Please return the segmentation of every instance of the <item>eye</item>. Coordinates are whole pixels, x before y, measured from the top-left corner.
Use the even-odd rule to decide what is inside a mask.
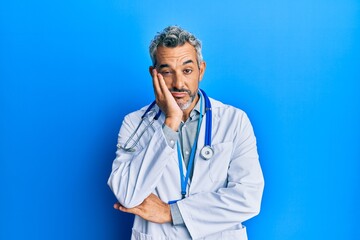
[[[192,73],[193,70],[191,69],[185,69],[183,72],[187,75]]]
[[[165,71],[161,71],[161,74],[167,76],[165,75],[170,75],[171,73],[171,71],[167,70],[163,70]]]

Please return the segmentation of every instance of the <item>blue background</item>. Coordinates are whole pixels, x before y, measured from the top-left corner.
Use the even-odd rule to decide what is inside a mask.
[[[114,198],[106,183],[115,154],[118,129],[125,114],[153,101],[153,91],[147,67],[151,64],[147,48],[154,35],[168,25],[177,24],[196,34],[203,42],[203,53],[208,66],[201,86],[212,97],[241,108],[247,112],[254,126],[266,183],[261,214],[246,222],[250,240],[345,239],[359,239],[360,195],[359,191],[360,129],[360,2],[355,0],[253,1],[153,1],[77,0],[73,1],[13,0],[0,2],[0,200],[0,239],[129,239],[132,222],[132,216],[112,210]]]

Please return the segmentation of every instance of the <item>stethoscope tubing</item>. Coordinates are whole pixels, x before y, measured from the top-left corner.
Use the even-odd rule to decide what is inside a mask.
[[[141,116],[141,120],[134,132],[131,135],[124,145],[125,146],[120,146],[120,148],[128,152],[134,152],[135,150],[134,148],[140,140],[142,136],[147,130],[149,127],[153,125],[154,121],[156,121],[160,116],[162,111],[159,108],[159,110],[152,120],[150,122],[144,129],[137,138],[135,142],[129,147],[127,146],[134,137],[140,127],[144,121],[144,120],[146,116],[149,112],[155,105],[156,101],[153,101],[146,110],[144,114]]]
[[[210,159],[211,158],[213,154],[213,150],[211,144],[212,144],[211,140],[212,134],[212,108],[210,100],[204,90],[200,89],[199,90],[202,94],[204,98],[205,105],[206,123],[204,145],[201,152],[201,156],[206,160]],[[154,108],[156,101],[153,101],[149,106],[141,117],[141,120],[137,127],[123,146],[120,146],[121,149],[128,152],[134,152],[135,150],[134,148],[148,128],[159,118],[162,112],[160,108],[157,113],[154,117],[150,122],[140,134],[139,136],[130,147],[127,146],[134,137],[137,132],[142,124],[145,118],[152,108]]]
[[[205,141],[205,146],[207,146],[211,147],[211,143],[212,125],[212,109],[210,101],[206,93],[201,88],[200,90],[202,94],[203,94],[205,103],[206,121]]]

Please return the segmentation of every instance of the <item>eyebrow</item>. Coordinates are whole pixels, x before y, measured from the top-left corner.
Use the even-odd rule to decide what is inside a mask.
[[[160,66],[159,64],[159,69],[165,68],[170,66],[168,65],[170,64],[161,64]]]
[[[166,68],[166,67],[170,67],[169,64],[161,64],[160,66],[159,64],[159,69]],[[181,65],[187,65],[185,64],[193,63],[193,60],[188,60],[182,63],[184,64]]]
[[[193,61],[192,60],[188,60],[184,62],[183,65],[185,65],[189,63],[193,63]]]

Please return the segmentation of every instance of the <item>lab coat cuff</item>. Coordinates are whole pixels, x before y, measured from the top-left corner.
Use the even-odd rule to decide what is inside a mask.
[[[169,127],[165,124],[163,124],[162,129],[164,135],[167,143],[170,147],[174,149],[175,147],[175,145],[178,139],[178,133]]]
[[[185,224],[184,223],[184,221],[182,217],[179,209],[176,203],[172,203],[174,204],[170,204],[171,215],[172,217],[172,222],[174,226],[181,225]]]

